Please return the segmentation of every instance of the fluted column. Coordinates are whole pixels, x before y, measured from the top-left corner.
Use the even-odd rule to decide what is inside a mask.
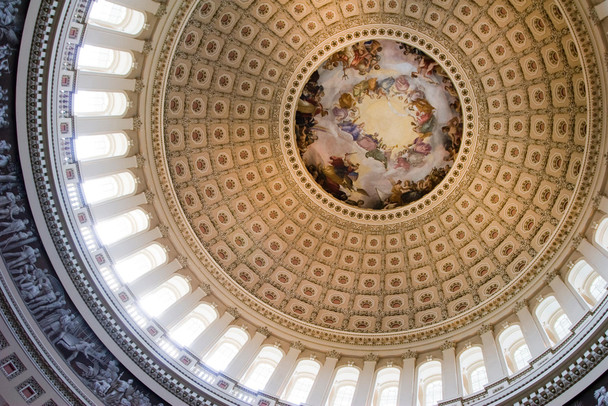
[[[157,321],[167,329],[165,330],[170,330],[199,305],[200,301],[209,293],[209,285],[203,285],[196,288],[195,290],[181,298],[168,308],[159,316],[157,317]]]
[[[225,374],[238,381],[240,380],[247,369],[251,364],[255,358],[261,345],[270,334],[267,328],[263,327],[259,327],[253,337],[245,343],[238,353],[228,365],[224,371]]]
[[[579,244],[577,249],[582,255],[583,253],[584,258],[604,280],[608,281],[608,258],[597,248],[585,238]]]
[[[148,203],[148,202],[144,193],[140,193],[140,194],[123,197],[96,205],[92,205],[90,209],[96,221],[100,221],[104,219],[113,217],[120,213],[126,212],[139,206]]]
[[[162,265],[154,269],[133,281],[129,285],[131,292],[137,297],[142,297],[169,279],[177,271],[183,267],[177,259]]]
[[[119,4],[132,9],[142,11],[148,12],[154,15],[158,10],[160,3],[152,0],[112,0],[113,3]]]
[[[573,325],[576,323],[587,313],[587,311],[562,280],[560,275],[555,272],[551,272],[547,276],[546,280],[555,294],[555,297],[561,307]]]
[[[442,378],[443,400],[449,400],[461,396],[461,386],[458,379],[458,372],[456,363],[455,348],[455,343],[447,340],[441,347],[443,357],[442,370]]]
[[[378,359],[378,355],[372,353],[365,355],[363,369],[358,379],[351,406],[365,406],[371,404],[371,399],[373,388],[374,375],[376,364]]]
[[[541,333],[530,312],[526,301],[521,301],[516,303],[515,310],[516,314],[520,321],[523,335],[531,355],[533,359],[541,355],[546,350],[547,346],[545,342],[544,334]]]
[[[137,167],[137,159],[134,155],[129,157],[111,158],[86,162],[86,161],[80,164],[80,172],[82,177],[86,179],[99,177],[114,174],[128,169]]]
[[[416,404],[415,391],[416,386],[415,383],[415,372],[417,353],[408,349],[402,356],[403,364],[402,370],[400,375],[398,395],[398,400],[397,404],[400,406],[410,406]]]
[[[337,363],[340,357],[340,354],[333,350],[328,352],[324,363],[316,377],[306,402],[307,405],[316,406],[324,404],[328,394],[332,380],[331,380]]]
[[[119,260],[132,254],[136,251],[143,248],[150,243],[163,236],[161,231],[157,226],[154,229],[138,234],[107,247],[108,252],[114,260]]]
[[[600,21],[606,19],[608,16],[608,0],[606,0],[601,3],[595,5],[595,10],[597,14]]]
[[[90,45],[127,51],[131,51],[142,52],[144,48],[145,42],[142,40],[134,38],[119,32],[95,26],[89,25],[84,35],[84,43]]]
[[[275,369],[263,391],[271,396],[280,397],[292,374],[299,356],[304,347],[300,342],[294,342],[290,347],[289,351],[281,360]]]
[[[193,342],[190,347],[192,353],[204,356],[214,343],[218,340],[225,330],[239,315],[238,311],[234,308],[228,308],[221,317],[217,319],[208,326]]]
[[[489,325],[482,325],[479,332],[482,342],[482,352],[484,360],[484,364],[488,379],[488,383],[493,383],[507,377],[507,372],[503,357],[500,355],[493,332],[493,327]]]

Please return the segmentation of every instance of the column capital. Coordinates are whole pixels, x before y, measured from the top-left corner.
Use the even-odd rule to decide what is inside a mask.
[[[517,313],[523,309],[528,307],[528,303],[527,300],[521,300],[516,302],[514,308],[514,312]]]
[[[334,350],[332,350],[326,353],[326,358],[329,358],[340,359],[341,355],[340,353]]]
[[[364,356],[364,361],[372,361],[377,362],[379,358],[379,357],[377,354],[373,353],[369,353]]]
[[[294,341],[296,342],[291,343],[290,348],[301,351],[304,350],[305,346],[299,341]]]
[[[549,272],[548,272],[545,277],[545,282],[548,284],[552,281],[557,277],[558,277],[560,273],[559,272],[558,270],[553,270]]]
[[[207,295],[211,294],[211,287],[209,284],[205,283],[200,283],[199,288]]]
[[[440,346],[440,349],[443,351],[450,349],[455,349],[456,345],[455,342],[447,340]]]
[[[417,352],[407,349],[401,356],[401,358],[404,359],[417,358],[418,354]]]
[[[493,332],[494,330],[494,326],[490,324],[483,324],[480,326],[479,333],[481,335],[482,335],[488,332]]]
[[[226,309],[225,313],[227,313],[233,317],[235,319],[239,318],[240,314],[238,310],[237,309],[233,307],[230,307]]]
[[[256,333],[259,333],[265,336],[265,337],[269,337],[271,333],[270,332],[268,328],[264,326],[263,326],[256,328]]]

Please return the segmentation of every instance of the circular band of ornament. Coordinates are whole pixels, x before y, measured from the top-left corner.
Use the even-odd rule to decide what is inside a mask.
[[[281,148],[288,168],[302,191],[324,210],[345,220],[368,224],[373,223],[390,224],[409,220],[427,212],[436,206],[455,190],[473,160],[472,155],[477,144],[478,112],[473,91],[464,69],[448,51],[428,36],[401,26],[381,25],[368,25],[341,32],[326,40],[310,52],[297,67],[288,82],[290,87],[286,89],[282,102],[280,115],[282,119],[280,126]],[[432,190],[414,201],[393,208],[389,206],[380,210],[358,207],[340,200],[330,193],[319,184],[302,158],[302,141],[299,146],[295,128],[297,123],[300,98],[311,78],[327,61],[342,50],[357,44],[378,42],[382,40],[391,40],[411,49],[422,51],[427,58],[441,67],[456,91],[462,113],[462,138],[459,150],[449,171]],[[361,81],[373,75],[365,75],[361,72]]]

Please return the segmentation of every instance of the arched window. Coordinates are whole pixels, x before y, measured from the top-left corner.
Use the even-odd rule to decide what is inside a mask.
[[[285,389],[281,398],[291,403],[298,404],[305,402],[313,385],[315,379],[321,367],[317,361],[303,359],[298,362],[290,379]]]
[[[572,287],[576,290],[585,301],[590,308],[591,308],[605,295],[607,282],[584,260],[579,260],[572,268],[568,275],[568,281]]]
[[[169,334],[171,338],[183,346],[187,346],[211,324],[218,317],[216,309],[207,303],[200,304],[172,329]]]
[[[103,0],[98,0],[94,2],[87,19],[87,23],[133,35],[140,33],[145,24],[145,15],[141,12],[113,3]]]
[[[328,398],[326,406],[350,406],[354,395],[359,375],[359,371],[356,367],[346,366],[338,369],[334,378]]]
[[[571,322],[557,301],[554,296],[548,296],[542,300],[535,310],[536,315],[552,345],[554,345],[568,335]]]
[[[513,374],[528,366],[528,362],[531,358],[530,352],[520,328],[518,325],[512,325],[505,329],[499,336],[499,340],[510,375]]]
[[[428,361],[422,364],[421,364],[418,370],[418,406],[431,406],[435,405],[443,398],[442,391],[442,372],[441,363],[437,361]]]
[[[78,51],[77,70],[84,71],[115,75],[125,75],[129,73],[133,66],[133,57],[131,53],[108,48],[84,44]]]
[[[167,254],[165,249],[157,243],[153,243],[129,256],[116,262],[114,268],[121,280],[125,283],[130,283],[153,269],[167,262]]]
[[[600,222],[595,233],[595,242],[601,246],[604,250],[608,250],[608,216]]]
[[[73,97],[73,111],[75,116],[83,117],[92,116],[121,116],[126,112],[129,104],[126,95],[121,92],[91,91],[79,90]]]
[[[190,292],[190,285],[186,278],[180,275],[175,275],[154,290],[143,297],[139,302],[141,309],[149,315],[153,317],[161,314],[179,299]]]
[[[379,370],[376,376],[376,380],[373,395],[373,399],[372,404],[375,406],[396,406],[397,402],[399,383],[400,375],[400,371],[398,368],[390,367]]]
[[[207,353],[202,360],[209,367],[217,371],[223,371],[236,355],[249,338],[246,332],[237,327],[230,327],[224,334]]]
[[[86,180],[82,183],[82,187],[85,198],[88,204],[96,204],[114,199],[134,193],[136,189],[136,180],[132,173],[128,171],[124,171],[119,173],[92,179]]]
[[[283,358],[283,354],[277,347],[267,346],[262,348],[246,372],[241,380],[244,386],[246,386],[256,391],[261,390],[264,388],[279,362]]]
[[[77,161],[86,161],[123,156],[127,154],[129,147],[129,140],[124,133],[112,133],[108,134],[104,134],[79,136],[74,140]]]
[[[104,245],[109,245],[147,229],[149,225],[149,219],[148,214],[138,207],[137,209],[121,214],[115,217],[98,222],[94,227],[98,237]]]
[[[462,381],[464,393],[466,395],[479,391],[484,389],[484,385],[488,383],[487,375],[482,352],[481,347],[471,347],[460,354],[459,361],[462,372]]]

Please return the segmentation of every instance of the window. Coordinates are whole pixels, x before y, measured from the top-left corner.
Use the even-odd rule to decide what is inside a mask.
[[[315,379],[320,369],[320,366],[318,362],[311,360],[300,360],[297,364],[281,398],[289,402],[296,404],[304,403],[306,401]]]
[[[249,338],[245,331],[237,327],[231,327],[226,332],[215,344],[207,354],[203,357],[202,361],[211,368],[217,371],[223,371],[236,355]]]
[[[74,115],[83,117],[92,116],[121,116],[126,112],[129,103],[125,94],[121,92],[89,91],[79,90],[73,97],[73,109]]]
[[[422,364],[421,364],[418,370],[418,406],[431,406],[435,405],[443,398],[442,391],[442,372],[441,363],[437,361],[428,361]]]
[[[572,268],[568,275],[568,282],[579,294],[584,300],[590,308],[596,305],[599,300],[605,295],[607,282],[585,261],[580,259]]]
[[[122,51],[85,44],[78,50],[77,69],[83,71],[117,75],[125,75],[129,73],[133,66],[133,57],[130,52]]]
[[[355,390],[359,375],[359,371],[356,367],[346,366],[338,369],[335,376],[326,405],[329,406],[350,406]]]
[[[595,242],[601,246],[604,250],[608,250],[608,217],[605,217],[599,224],[595,233]]]
[[[149,218],[146,212],[138,208],[109,219],[98,222],[94,227],[98,237],[104,245],[109,245],[147,229],[149,225]]]
[[[154,317],[161,314],[179,299],[190,292],[190,286],[186,278],[180,275],[175,275],[154,290],[143,297],[139,302],[141,309],[150,316]]]
[[[145,15],[141,12],[113,3],[103,0],[96,0],[91,8],[87,21],[88,23],[128,34],[135,35],[141,32],[144,27],[145,21]]]
[[[262,348],[255,359],[249,367],[242,379],[242,384],[256,391],[263,389],[283,356],[283,353],[278,348],[270,346]]]
[[[397,401],[398,389],[399,385],[400,371],[398,368],[390,367],[382,369],[377,373],[373,396],[372,404],[375,406],[397,406]]]
[[[182,346],[187,346],[209,326],[217,317],[217,311],[211,305],[204,303],[200,304],[191,312],[178,324],[170,331],[169,336]]]
[[[108,134],[78,136],[75,140],[74,143],[77,161],[86,161],[123,156],[127,154],[129,147],[129,141],[127,137],[124,133],[112,133]]]
[[[464,396],[484,389],[484,385],[488,383],[482,351],[480,347],[471,347],[462,353],[459,358],[459,362],[462,372],[462,382]]]
[[[569,327],[571,326],[571,322],[557,301],[554,296],[548,296],[542,300],[535,310],[536,316],[543,327],[543,329],[553,345],[559,342],[569,334]]]
[[[125,283],[130,283],[153,269],[167,262],[167,254],[165,249],[157,243],[154,243],[133,254],[115,263],[114,268],[120,279]]]
[[[530,352],[520,328],[518,325],[512,325],[505,329],[499,336],[499,340],[508,369],[511,375],[528,366],[528,363],[531,358]]]
[[[85,198],[88,204],[96,204],[114,199],[134,193],[136,189],[136,180],[132,173],[128,171],[120,173],[87,180],[82,183],[82,187]]]

